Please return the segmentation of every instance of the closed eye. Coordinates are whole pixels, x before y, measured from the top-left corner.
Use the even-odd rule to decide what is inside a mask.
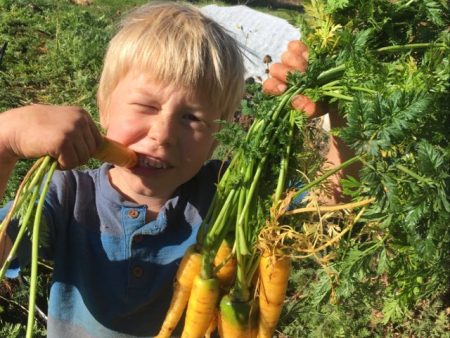
[[[130,104],[136,107],[143,112],[154,112],[159,110],[159,108],[155,105],[141,103],[135,102],[134,102]]]

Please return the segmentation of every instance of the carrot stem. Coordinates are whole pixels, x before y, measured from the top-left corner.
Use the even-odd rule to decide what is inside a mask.
[[[16,211],[20,207],[27,195],[27,193],[33,188],[30,184],[30,180],[39,168],[44,160],[44,157],[38,159],[28,171],[21,183],[16,193],[16,195],[10,208],[6,216],[2,221],[0,225],[0,243],[4,242],[6,235],[6,231],[9,224],[14,215],[15,215]]]
[[[286,180],[290,154],[291,150],[291,146],[293,137],[293,132],[295,124],[295,111],[291,111],[289,115],[288,143],[286,146],[285,151],[281,160],[280,165],[280,171],[276,188],[274,196],[274,203],[276,203],[280,200],[283,190],[284,192]]]
[[[50,166],[38,203],[36,210],[33,226],[32,239],[32,251],[31,268],[30,285],[29,306],[27,327],[26,336],[27,338],[31,338],[33,334],[34,318],[35,309],[36,291],[37,281],[38,259],[39,240],[39,236],[41,221],[42,213],[46,195],[48,191],[52,176],[55,170],[56,170],[57,162],[53,161]],[[51,159],[47,156],[43,163],[43,166],[47,164]]]
[[[301,188],[293,195],[293,199],[297,198],[299,196],[303,193],[309,190],[313,187],[319,184],[342,169],[347,167],[356,162],[361,161],[361,157],[359,156],[355,156],[332,169],[329,170],[324,174],[315,180],[306,185]]]

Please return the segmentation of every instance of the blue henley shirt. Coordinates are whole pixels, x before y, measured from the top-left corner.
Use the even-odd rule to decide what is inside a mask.
[[[156,220],[145,223],[146,206],[125,200],[111,185],[107,176],[110,165],[104,164],[99,169],[86,170],[56,171],[46,201],[44,212],[47,225],[47,242],[42,251],[43,257],[54,261],[54,269],[48,304],[48,337],[54,338],[85,337],[151,337],[158,333],[169,305],[177,267],[186,249],[196,241],[196,233],[208,209],[214,193],[221,165],[220,161],[209,161],[191,180],[179,187],[160,211]],[[24,242],[18,255],[19,265],[29,263],[29,244]],[[0,218],[5,217],[6,207],[0,210]]]

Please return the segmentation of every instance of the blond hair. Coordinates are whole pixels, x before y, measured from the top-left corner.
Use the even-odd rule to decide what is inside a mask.
[[[203,14],[200,10],[192,5],[169,2],[160,2],[145,5],[129,13],[120,23],[118,32],[111,40],[106,54],[97,95],[97,100],[101,111],[118,82],[132,69],[137,69],[141,72],[148,72],[153,79],[166,85],[173,84],[180,86],[190,94],[195,95],[201,93],[208,98],[213,108],[220,111],[222,120],[231,118],[242,98],[244,90],[244,66],[241,49],[236,41],[217,23]]]

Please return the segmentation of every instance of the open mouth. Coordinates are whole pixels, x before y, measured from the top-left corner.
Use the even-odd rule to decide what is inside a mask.
[[[139,166],[142,167],[156,169],[167,169],[171,167],[168,163],[165,162],[155,158],[150,158],[146,156],[139,156],[138,159]]]

